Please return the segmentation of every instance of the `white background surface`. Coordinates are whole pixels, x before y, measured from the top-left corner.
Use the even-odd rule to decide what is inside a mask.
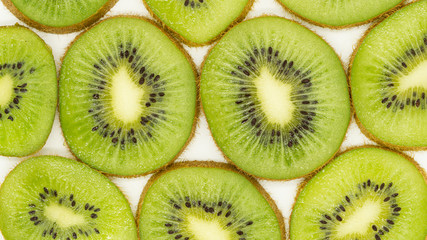
[[[311,25],[293,17],[288,13],[274,0],[256,0],[254,6],[246,18],[251,18],[267,14],[280,16],[296,20],[317,33],[325,39],[335,50],[342,60],[345,66],[349,63],[350,56],[358,41],[370,25],[365,25],[353,28],[341,30],[337,30],[325,29]],[[195,136],[187,148],[177,161],[202,160],[212,160],[225,162],[220,151],[216,147],[207,127],[206,119],[202,115],[197,128]],[[262,180],[260,182],[275,201],[285,218],[287,225],[296,193],[297,185],[301,182],[301,178],[296,180],[276,182]],[[110,178],[123,192],[127,197],[130,202],[133,212],[136,212],[138,201],[143,188],[151,175],[132,179],[124,179],[114,177]],[[44,148],[35,155],[55,155],[73,158],[73,157],[67,148],[60,128],[57,113],[52,132]],[[58,69],[60,65],[60,61],[65,52],[65,49],[78,33],[62,35],[48,34],[35,30],[35,32],[45,40],[48,45],[52,48]],[[151,18],[141,0],[120,0],[115,7],[110,10],[105,17],[123,14],[141,15]],[[353,119],[350,126],[345,140],[341,148],[341,151],[353,146],[358,146],[366,144],[375,144],[363,135],[358,128]],[[27,158],[16,158],[0,157],[0,185],[8,173],[21,161]],[[21,22],[8,11],[0,1],[0,26],[18,24],[26,25]],[[198,48],[191,48],[185,46],[194,60],[199,68],[210,46]],[[427,168],[427,151],[422,151],[418,152],[406,152],[411,156],[425,169]],[[1,235],[0,240],[4,240]]]

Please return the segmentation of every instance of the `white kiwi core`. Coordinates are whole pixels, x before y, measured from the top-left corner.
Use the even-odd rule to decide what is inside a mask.
[[[0,78],[0,107],[3,107],[8,105],[11,100],[11,99],[13,92],[13,80],[9,75],[5,75],[1,77]]]
[[[399,79],[399,87],[398,87],[401,92],[403,92],[409,89],[413,89],[419,87],[423,87],[421,88],[427,89],[427,61],[423,61],[411,71],[410,70],[409,74],[405,75]]]
[[[64,228],[68,228],[73,226],[84,225],[86,222],[84,217],[76,213],[72,210],[64,206],[59,205],[55,203],[50,204],[50,205],[45,207],[44,211],[44,215],[51,221],[56,223],[59,227]]]
[[[138,86],[129,73],[127,67],[121,67],[112,77],[111,96],[112,106],[115,117],[125,123],[131,123],[136,121],[141,115],[143,111],[142,107],[141,102],[144,96],[144,90]]]
[[[366,233],[374,222],[380,217],[382,210],[382,206],[380,201],[367,200],[362,203],[362,205],[357,207],[353,213],[346,217],[344,221],[338,224],[336,229],[337,231],[337,237],[340,238],[357,234],[361,234],[362,235]]]
[[[209,221],[195,217],[190,215],[189,217],[188,215],[188,226],[189,230],[194,234],[196,240],[229,240],[231,239],[230,234],[228,231],[222,228],[219,222],[214,219],[209,220]]]
[[[292,119],[295,106],[292,102],[291,99],[292,86],[276,79],[270,72],[270,71],[265,67],[260,70],[260,75],[254,80],[257,92],[257,95],[260,100],[261,104],[261,108],[267,117],[268,121],[273,124],[277,124],[283,126],[290,122]]]

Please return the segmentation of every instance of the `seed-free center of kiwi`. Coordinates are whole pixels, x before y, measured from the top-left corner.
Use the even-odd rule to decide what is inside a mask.
[[[127,68],[123,66],[112,77],[111,95],[112,99],[112,106],[115,117],[122,121],[126,124],[127,123],[131,123],[139,119],[142,113],[142,109],[141,102],[144,96],[144,90],[137,85],[130,75]]]
[[[2,107],[3,108],[5,106],[9,103],[13,93],[13,80],[8,74],[1,77],[0,78],[0,107]]]
[[[66,228],[74,226],[83,225],[86,223],[85,218],[81,215],[77,214],[72,210],[66,207],[60,205],[56,203],[53,203],[48,206],[46,206],[44,210],[44,214],[50,221],[54,222],[61,228]]]
[[[398,87],[401,92],[403,92],[409,89],[414,89],[419,87],[423,88],[427,90],[427,61],[425,61],[421,63],[416,67],[407,75],[403,76],[399,81],[399,87]]]
[[[291,100],[292,85],[284,83],[276,79],[265,66],[260,71],[259,75],[254,81],[257,91],[257,95],[260,100],[262,109],[265,114],[270,122],[281,126],[285,125],[292,120],[293,114],[295,107]]]
[[[213,240],[229,240],[230,238],[230,233],[222,228],[219,222],[216,220],[207,221],[194,216],[189,215],[187,219],[188,221],[188,227],[190,231],[191,232],[195,235],[196,239]]]

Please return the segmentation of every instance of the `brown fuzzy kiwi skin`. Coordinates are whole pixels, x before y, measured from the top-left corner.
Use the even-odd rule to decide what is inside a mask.
[[[111,17],[104,19],[97,24],[87,29],[83,32],[78,35],[70,44],[61,59],[61,67],[60,71],[62,70],[62,66],[64,59],[68,52],[75,42],[79,40],[82,35],[89,31],[94,27],[101,23],[110,19],[119,18],[133,18],[142,20],[150,23],[160,30],[164,34],[168,37],[170,41],[174,44],[185,57],[190,64],[192,68],[196,83],[196,95],[195,112],[191,131],[190,135],[185,143],[181,149],[169,162],[158,168],[147,172],[135,175],[119,175],[101,171],[102,170],[97,169],[97,171],[101,172],[105,175],[112,177],[127,178],[134,178],[148,175],[164,169],[170,165],[183,153],[194,136],[196,128],[198,123],[200,112],[200,107],[199,74],[197,68],[190,55],[185,51],[183,47],[179,42],[164,31],[157,23],[152,20],[145,17],[133,15],[116,15],[118,16]],[[67,141],[65,141],[66,145],[70,152],[78,161],[84,163],[74,154],[69,146]],[[60,113],[60,100],[58,97],[58,110]],[[61,126],[61,133],[66,140],[65,136]],[[61,121],[61,114],[60,116],[59,116]]]
[[[357,116],[353,101],[352,99],[351,104],[354,111],[354,115],[356,123],[363,134],[368,138],[378,144],[386,147],[392,149],[400,151],[414,151],[427,150],[427,146],[416,147],[410,146],[404,146],[392,144],[384,141],[378,138],[368,131]],[[350,93],[351,95],[351,74],[353,63],[360,47],[364,41],[371,31],[385,20],[385,17],[382,21],[370,26],[359,41],[350,58],[349,66],[347,71],[348,73],[348,79],[349,83]],[[418,0],[405,6],[395,10],[389,13],[387,17],[391,16],[392,14],[401,9],[414,3],[420,1]]]
[[[224,30],[215,37],[210,40],[206,42],[200,43],[193,42],[189,40],[188,40],[175,31],[167,25],[152,11],[150,7],[146,2],[146,0],[142,0],[144,5],[150,14],[158,23],[167,32],[175,38],[182,42],[186,45],[192,47],[199,47],[209,45],[222,38],[222,36],[237,24],[244,20],[249,11],[252,9],[253,4],[256,0],[248,0],[247,4],[239,16],[233,20],[233,22],[228,25]]]
[[[274,201],[266,191],[259,183],[256,179],[244,172],[238,169],[234,166],[230,164],[211,161],[188,161],[184,162],[178,162],[164,169],[151,177],[145,186],[141,195],[138,207],[136,219],[138,228],[138,232],[140,223],[139,221],[143,203],[144,199],[152,184],[158,180],[161,176],[171,171],[183,168],[196,168],[194,167],[203,168],[210,168],[221,169],[233,172],[241,175],[251,182],[253,186],[257,189],[268,203],[273,210],[279,223],[281,234],[281,239],[285,240],[286,232],[284,218]],[[139,236],[139,231],[137,235]]]
[[[19,28],[26,29],[30,31],[36,35],[41,41],[45,46],[46,48],[50,53],[53,57],[52,49],[41,37],[29,28],[16,23],[15,25],[4,26],[0,26],[0,29],[11,28]],[[9,157],[26,157],[37,153],[42,150],[48,139],[49,135],[48,136],[43,143],[40,148],[35,151],[25,155],[1,155],[0,153],[0,156]],[[59,91],[57,91],[56,101],[56,105],[55,109],[57,109],[59,102]],[[59,88],[59,81],[58,74],[56,74],[57,76],[57,88]],[[57,71],[55,60],[53,60],[53,64],[55,67],[55,71]],[[54,120],[53,120],[50,127],[51,131],[50,131],[51,133],[54,121]],[[54,118],[55,119],[55,115]]]
[[[339,26],[325,24],[317,22],[314,21],[300,15],[286,6],[281,0],[276,0],[284,9],[292,15],[307,22],[311,24],[319,27],[332,29],[334,30],[338,30],[348,28],[355,27],[370,23],[377,20],[380,21],[387,17],[394,12],[398,10],[404,6],[406,0],[401,0],[401,2],[392,8],[370,19],[360,22],[344,25],[337,25]]]
[[[254,175],[242,169],[233,162],[222,150],[218,144],[212,133],[212,131],[207,119],[209,132],[213,139],[217,147],[221,152],[226,161],[236,167],[239,171],[243,172],[248,175],[258,178],[262,180],[277,181],[275,182],[284,181],[288,181],[306,177],[317,171],[321,169],[331,161],[336,155],[340,151],[340,147],[336,150],[334,154],[332,154],[330,158],[317,168],[306,174],[298,177],[283,179],[275,179],[258,176]],[[305,28],[314,34],[319,38],[323,40],[334,52],[337,57],[340,61],[342,67],[345,73],[345,69],[341,58],[337,55],[335,51],[328,42],[324,40],[321,36],[304,26],[297,22],[296,21],[273,15],[264,14],[264,15],[247,20],[244,22],[254,19],[266,17],[274,17],[284,19],[291,22],[295,23]],[[225,34],[221,36],[218,42],[211,47],[205,57],[201,65],[201,73],[199,77],[199,84],[200,84],[204,66],[207,59],[215,47],[221,40]],[[345,74],[347,82],[348,88],[350,107],[350,118],[354,113],[354,109],[351,103],[351,91],[350,91],[348,75]],[[200,100],[200,105],[201,111],[205,117],[206,116],[201,99]],[[351,118],[347,126],[346,133],[351,123]],[[232,27],[233,28],[239,25],[240,23]],[[345,140],[345,135],[343,141]]]
[[[119,0],[110,0],[106,3],[95,13],[88,18],[78,23],[69,26],[59,27],[48,26],[37,22],[31,19],[18,10],[12,2],[12,0],[1,0],[6,7],[12,14],[20,20],[30,26],[44,32],[50,33],[61,34],[65,34],[79,31],[93,24],[97,21],[109,11]]]
[[[360,149],[367,149],[371,148],[384,150],[395,153],[403,157],[410,162],[419,170],[423,177],[426,184],[427,184],[427,174],[425,170],[411,157],[402,152],[398,151],[397,150],[384,147],[375,145],[363,145],[365,146],[351,147],[337,154],[334,160],[344,154],[353,150]],[[292,206],[292,211],[289,220],[289,225],[291,221],[294,211],[293,211],[298,198],[300,194],[305,187],[308,183],[317,173],[321,171],[324,167],[322,168],[317,170],[305,178],[303,182],[300,183],[298,187],[296,196],[295,196],[293,205]],[[292,231],[289,231],[289,236],[291,232]]]

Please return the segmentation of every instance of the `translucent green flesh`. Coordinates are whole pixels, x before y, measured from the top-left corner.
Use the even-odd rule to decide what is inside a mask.
[[[21,27],[6,27],[0,29],[0,84],[3,86],[0,89],[1,100],[0,113],[0,155],[15,156],[23,156],[31,154],[41,148],[44,144],[51,130],[55,113],[57,101],[57,90],[56,69],[53,57],[51,51],[39,37],[28,29]]]
[[[64,27],[73,25],[81,22],[89,18],[97,12],[102,7],[110,0],[56,0],[52,1],[44,0],[10,0],[20,12],[32,20],[41,24],[53,27]]]
[[[291,218],[290,229],[290,239],[303,239],[307,240],[324,239],[328,236],[332,240],[348,240],[352,239],[367,240],[377,239],[386,240],[424,240],[427,233],[427,184],[423,176],[413,164],[405,158],[393,152],[375,148],[362,148],[345,153],[329,164],[310,180],[301,192],[295,204]],[[337,211],[342,206],[346,211]],[[326,213],[332,220],[325,218]],[[331,235],[326,235],[327,231]]]
[[[403,0],[378,0],[374,1],[368,0],[342,0],[338,1],[310,0],[280,0],[283,4],[294,12],[303,17],[318,23],[334,26],[338,26],[349,25],[369,20],[381,14],[398,5]]]
[[[196,105],[196,88],[195,77],[191,65],[176,45],[171,42],[167,36],[149,22],[133,18],[115,18],[102,23],[83,35],[79,39],[70,49],[65,57],[60,76],[60,111],[61,123],[64,135],[71,150],[79,159],[101,171],[121,175],[133,175],[142,174],[160,167],[173,159],[183,147],[191,134]],[[139,106],[141,113],[132,121],[128,122],[115,115],[118,111],[112,107],[112,94],[117,90],[112,81],[120,69],[126,69],[127,75],[131,77],[127,86],[141,89],[144,94],[139,103],[131,102],[123,104],[124,112],[129,112],[126,105],[133,104],[132,109]],[[140,72],[144,65],[145,71]],[[118,89],[119,94],[124,89]],[[145,79],[141,85],[141,78]]]
[[[180,239],[205,239],[202,233],[192,226],[196,226],[205,230],[215,229],[218,231],[211,234],[209,239],[220,239],[215,237],[223,236],[223,239],[245,239],[249,240],[256,239],[281,239],[281,232],[278,221],[274,212],[262,194],[244,177],[236,173],[227,170],[211,168],[190,167],[174,170],[166,173],[156,180],[148,191],[143,201],[139,221],[139,234],[141,239],[179,239],[175,237],[181,235]],[[172,231],[173,235],[167,232]]]
[[[427,116],[427,101],[425,96],[427,92],[427,80],[425,76],[427,59],[427,17],[425,13],[427,9],[427,1],[424,0],[404,8],[387,19],[371,31],[362,44],[354,60],[351,72],[351,86],[355,110],[360,122],[368,131],[381,140],[395,145],[417,147],[427,146],[427,127],[425,123]]]
[[[200,44],[206,43],[208,42],[217,36],[223,31],[242,13],[248,3],[248,0],[235,0],[231,1],[225,0],[204,0],[201,4],[199,0],[177,0],[173,1],[153,0],[145,0],[153,13],[164,23],[173,30],[189,41]],[[195,7],[191,7],[191,2],[193,2]],[[186,1],[189,4],[186,6]]]
[[[56,233],[56,239],[74,239],[73,232],[78,239],[137,239],[137,230],[129,204],[119,189],[104,176],[84,165],[73,160],[50,156],[43,156],[30,159],[17,166],[7,177],[0,188],[0,228],[5,238],[11,240],[33,239],[34,240],[52,238]],[[48,235],[42,237],[46,229]],[[57,221],[52,221],[56,216]],[[48,234],[52,228],[52,234]],[[61,216],[57,214],[66,214]],[[83,230],[81,234],[79,229]]]
[[[201,80],[201,96],[204,110],[214,138],[227,157],[245,171],[260,177],[278,179],[289,179],[307,174],[325,163],[338,149],[344,137],[350,118],[350,108],[346,77],[340,61],[331,48],[322,40],[306,29],[294,23],[276,17],[266,17],[248,21],[235,27],[213,48],[204,65]],[[289,85],[293,109],[292,120],[283,125],[279,125],[272,120],[272,116],[265,113],[257,89],[269,90],[256,85],[255,80],[261,76],[265,76],[263,68],[284,86]],[[285,73],[280,73],[284,60],[288,62]],[[252,56],[256,63],[247,68]],[[274,96],[270,99],[281,99],[282,96]],[[254,48],[259,52],[258,57],[254,53]],[[263,47],[265,54],[260,56]],[[285,108],[291,104],[283,103]],[[293,66],[289,68],[291,61]]]

